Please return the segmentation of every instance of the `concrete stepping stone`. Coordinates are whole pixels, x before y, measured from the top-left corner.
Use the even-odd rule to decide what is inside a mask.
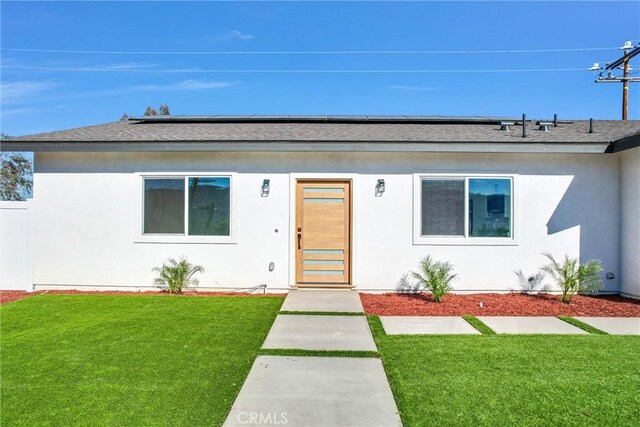
[[[389,335],[412,334],[450,334],[454,335],[465,334],[472,334],[477,335],[482,334],[461,317],[451,316],[381,316],[380,318],[385,331]]]
[[[532,317],[500,316],[493,317],[483,316],[477,316],[480,320],[492,329],[499,334],[589,334],[587,332],[559,319],[555,317]]]
[[[640,335],[640,318],[610,317],[575,317],[575,318],[600,330],[613,335]]]
[[[289,349],[342,351],[376,351],[377,349],[365,316],[315,315],[278,315],[263,345],[264,349]]]
[[[363,308],[358,293],[350,290],[290,290],[281,309],[283,311],[339,312],[354,312],[363,313]]]
[[[356,426],[367,427],[402,426],[401,421],[380,360],[375,358],[308,357],[259,356],[256,360],[223,426],[271,426],[275,425],[298,426]]]

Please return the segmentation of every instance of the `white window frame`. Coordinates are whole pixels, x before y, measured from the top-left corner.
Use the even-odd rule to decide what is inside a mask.
[[[184,172],[168,172],[146,173],[135,173],[136,215],[134,230],[134,243],[169,243],[192,244],[233,244],[237,243],[236,236],[236,184],[236,173],[228,172],[208,172],[204,173],[200,172],[196,173]],[[188,235],[188,223],[189,219],[188,214],[188,179],[193,177],[222,178],[230,178],[230,236],[208,236]],[[164,179],[170,179],[183,178],[185,187],[184,203],[185,215],[184,234],[144,234],[144,183],[145,179]]]
[[[521,216],[519,210],[519,176],[515,174],[457,173],[415,173],[414,177],[413,200],[413,245],[441,245],[464,246],[517,246],[519,242],[519,223]],[[469,237],[469,214],[469,179],[511,179],[511,237]],[[422,179],[437,179],[464,179],[464,236],[421,236],[422,220]]]

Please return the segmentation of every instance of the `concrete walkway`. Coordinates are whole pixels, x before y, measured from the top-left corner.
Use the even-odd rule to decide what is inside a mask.
[[[524,317],[516,316],[478,316],[477,318],[487,325],[498,334],[589,334],[587,332],[559,319],[555,317],[539,316]]]
[[[315,315],[278,315],[263,346],[266,349],[291,349],[314,350],[343,351],[378,351],[372,336],[365,316]]]
[[[640,318],[610,317],[576,317],[576,319],[607,333],[613,335],[640,335]]]
[[[450,316],[380,316],[383,327],[387,335],[413,335],[417,334],[436,335],[446,334],[449,335],[480,335],[481,333],[462,318],[463,317]]]
[[[364,310],[357,292],[350,290],[290,290],[281,309],[283,311],[318,312],[334,312],[363,313]]]
[[[381,362],[379,358],[286,356],[258,356],[225,422],[224,426],[333,426],[338,427],[363,426],[402,426],[394,399]],[[337,315],[281,315],[276,319],[263,346],[269,349],[295,349],[337,351],[362,350],[376,351],[376,347],[365,316]],[[290,292],[282,307],[282,311],[316,312],[339,312],[350,313],[363,311],[357,292],[346,290],[296,290]]]

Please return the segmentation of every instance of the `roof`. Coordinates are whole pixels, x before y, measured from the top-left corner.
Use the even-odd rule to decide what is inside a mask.
[[[547,132],[540,130],[535,121],[527,121],[527,137],[522,137],[522,120],[479,116],[469,117],[427,116],[149,116],[66,130],[36,134],[3,140],[2,150],[49,151],[164,151],[168,150],[183,151],[251,150],[262,151],[444,151],[517,151],[590,152],[618,151],[616,147],[629,148],[640,145],[640,121],[597,120],[593,122],[593,133],[589,132],[590,124],[589,120],[559,121],[557,127],[551,126]],[[500,129],[502,121],[516,122],[509,133]]]

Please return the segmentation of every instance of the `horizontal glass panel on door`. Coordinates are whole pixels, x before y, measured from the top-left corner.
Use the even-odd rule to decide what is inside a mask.
[[[143,233],[148,234],[184,234],[184,178],[144,178],[144,206]]]
[[[189,235],[210,236],[230,236],[230,177],[188,177],[188,223]]]
[[[469,237],[511,237],[511,205],[512,183],[511,179],[495,178],[469,178]]]

